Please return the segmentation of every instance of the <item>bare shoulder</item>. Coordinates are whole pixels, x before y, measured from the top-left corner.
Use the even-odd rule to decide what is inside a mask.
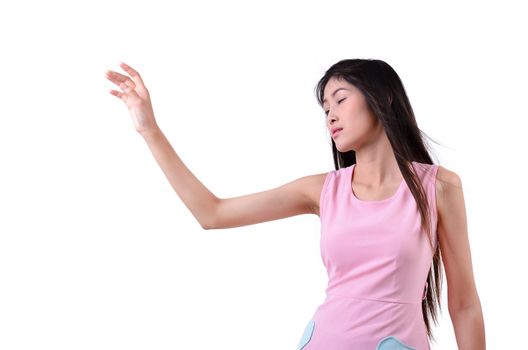
[[[436,177],[439,182],[443,184],[448,184],[453,186],[457,186],[460,185],[460,178],[457,173],[444,167],[439,165]]]
[[[442,215],[448,205],[458,198],[462,197],[462,183],[461,179],[457,173],[442,166],[438,166],[438,170],[436,174],[436,197],[437,205],[439,216],[443,216]]]
[[[319,217],[319,202],[322,189],[328,172],[324,172],[326,173],[322,173],[306,176],[305,179],[306,189],[308,197],[309,197],[310,203],[311,212]]]

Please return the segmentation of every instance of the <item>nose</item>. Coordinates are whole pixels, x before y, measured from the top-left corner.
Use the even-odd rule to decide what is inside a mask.
[[[330,127],[332,125],[336,118],[335,117],[333,113],[329,111],[328,116],[325,118],[327,119],[326,122],[328,127]]]

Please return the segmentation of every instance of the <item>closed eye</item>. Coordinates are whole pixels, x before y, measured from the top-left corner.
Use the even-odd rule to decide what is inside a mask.
[[[338,104],[342,101],[346,99],[347,98],[344,98],[340,100],[339,99]],[[330,111],[325,111],[325,115],[327,116],[329,112]]]

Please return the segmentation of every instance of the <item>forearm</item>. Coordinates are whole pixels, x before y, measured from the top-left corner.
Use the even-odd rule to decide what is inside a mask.
[[[158,127],[156,129],[140,133],[143,137],[150,149],[155,159],[173,188],[180,198],[203,228],[208,228],[211,221],[218,198],[203,185],[186,166],[176,153],[163,133]]]
[[[485,329],[482,311],[480,303],[476,304],[476,305],[452,312],[450,314],[453,325],[457,343],[459,350],[486,350],[485,339]]]

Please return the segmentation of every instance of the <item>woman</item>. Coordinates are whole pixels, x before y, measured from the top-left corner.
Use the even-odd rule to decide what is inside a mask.
[[[298,345],[297,350],[335,350],[430,349],[431,320],[436,323],[437,307],[440,307],[442,261],[445,266],[448,284],[448,307],[459,349],[485,349],[484,321],[473,274],[462,185],[456,173],[433,163],[427,151],[402,82],[392,67],[380,60],[346,59],[331,66],[318,83],[316,92],[319,104],[324,110],[332,137],[332,147],[335,170],[303,177],[270,190],[233,198],[218,198],[205,187],[184,164],[175,152],[156,123],[148,91],[138,72],[122,62],[121,66],[130,76],[107,70],[107,78],[120,87],[122,91],[110,90],[111,94],[121,99],[127,106],[136,129],[144,138],[175,191],[204,229],[232,228],[304,214],[315,214],[321,218],[321,252],[329,277],[325,301],[319,306],[306,326]]]

